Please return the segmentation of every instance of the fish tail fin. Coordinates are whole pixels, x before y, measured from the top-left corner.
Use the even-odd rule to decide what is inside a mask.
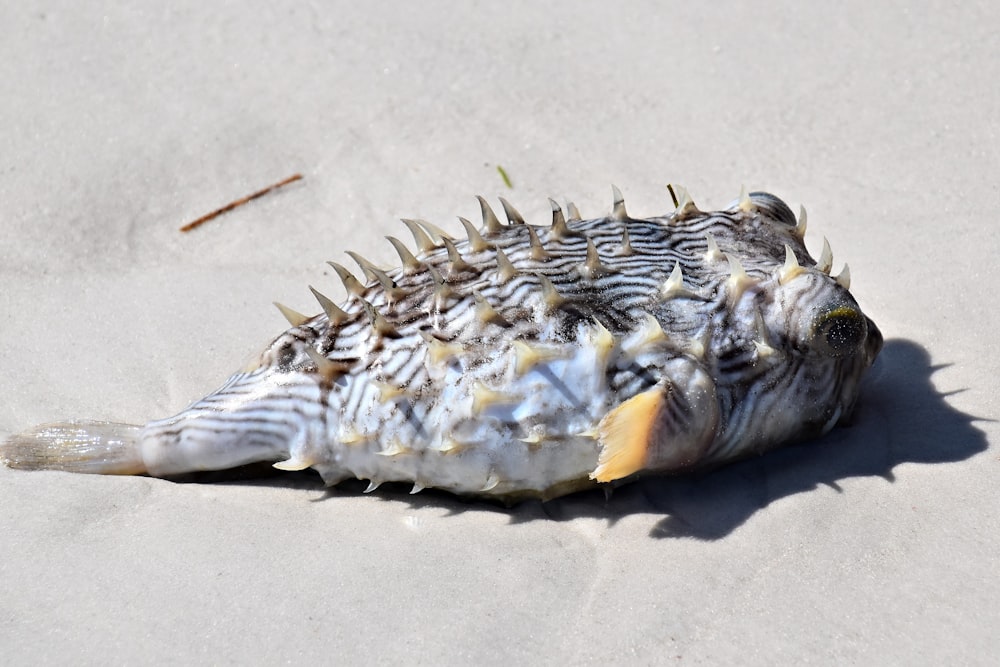
[[[70,421],[39,425],[31,430],[11,437],[0,444],[0,459],[11,468],[34,470],[59,470],[79,473],[131,475],[147,472],[139,445],[140,426],[100,421]]]

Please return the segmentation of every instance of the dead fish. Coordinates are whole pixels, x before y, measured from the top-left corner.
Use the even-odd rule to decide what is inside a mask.
[[[832,276],[832,254],[825,240],[819,261],[812,260],[803,242],[807,218],[803,209],[798,220],[783,201],[765,192],[744,193],[724,211],[701,212],[683,189],[674,211],[661,217],[632,219],[616,187],[611,215],[583,221],[576,207],[551,201],[552,223],[535,227],[503,198],[504,224],[481,196],[482,226],[460,219],[465,238],[456,238],[425,221],[405,220],[417,250],[389,236],[402,265],[387,270],[352,252],[363,278],[331,261],[349,297],[338,304],[310,287],[323,312],[310,318],[277,303],[291,327],[267,346],[253,364],[230,377],[222,387],[173,416],[140,426],[76,420],[45,425],[5,441],[0,456],[12,468],[167,476],[265,461],[282,470],[316,469],[328,486],[353,478],[369,481],[369,492],[389,480],[476,496],[549,498],[597,484],[621,483],[643,473],[680,473],[710,467],[825,433],[851,414],[862,378],[882,347],[882,335],[851,295],[848,267]]]

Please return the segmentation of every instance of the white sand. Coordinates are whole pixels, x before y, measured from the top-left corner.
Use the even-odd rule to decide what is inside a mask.
[[[610,209],[610,182],[622,186],[631,213],[648,216],[669,210],[665,182],[684,183],[704,209],[726,204],[744,184],[808,206],[813,253],[828,236],[839,265],[850,261],[856,296],[889,340],[854,426],[814,443],[734,466],[702,479],[650,480],[622,489],[606,507],[600,492],[504,510],[430,493],[327,493],[308,475],[251,484],[180,484],[159,480],[0,471],[0,661],[7,663],[470,663],[845,664],[986,664],[1000,651],[1000,504],[996,423],[972,420],[997,416],[1000,82],[995,32],[1000,10],[943,4],[906,12],[863,2],[774,10],[646,2],[613,12],[605,3],[473,3],[417,8],[411,3],[282,4],[193,2],[131,12],[107,6],[0,7],[0,360],[0,432],[73,416],[138,422],[172,413],[215,387],[284,325],[270,300],[314,312],[307,282],[339,296],[336,278],[324,263],[350,249],[391,262],[384,234],[406,234],[396,218],[417,215],[455,228],[455,215],[477,216],[476,193],[507,196],[535,221],[548,217],[546,196],[573,199],[587,215]],[[176,231],[185,221],[296,171],[306,180],[185,235]],[[495,165],[509,172],[515,189],[506,190]]]

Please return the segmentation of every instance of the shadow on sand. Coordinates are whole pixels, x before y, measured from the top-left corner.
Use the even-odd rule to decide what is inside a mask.
[[[893,481],[893,469],[901,463],[941,463],[961,461],[987,449],[985,434],[971,424],[978,419],[953,409],[931,383],[931,375],[942,366],[931,366],[928,352],[914,342],[898,339],[887,341],[855,411],[853,426],[838,428],[819,440],[777,450],[758,458],[741,461],[706,474],[682,477],[651,477],[617,488],[609,501],[602,490],[579,493],[546,502],[530,501],[508,508],[486,502],[460,499],[450,494],[428,490],[411,497],[408,486],[386,484],[372,497],[391,502],[402,502],[415,507],[440,506],[455,512],[482,511],[507,513],[514,523],[543,519],[566,520],[584,516],[603,517],[613,521],[638,512],[665,515],[650,532],[652,537],[688,537],[712,541],[727,535],[773,501],[824,485],[839,490],[838,481],[853,477],[876,476]],[[314,488],[318,478],[311,475],[272,478],[263,483]],[[360,494],[365,484],[344,483],[323,498]]]
[[[613,516],[624,512],[654,509],[666,515],[651,531],[653,537],[689,537],[712,540],[724,537],[773,501],[824,485],[840,490],[838,482],[851,477],[877,476],[893,481],[893,469],[901,463],[941,463],[962,461],[988,448],[984,433],[971,424],[977,419],[953,409],[931,383],[931,375],[941,367],[931,366],[928,352],[914,342],[896,339],[887,342],[856,409],[853,426],[836,429],[820,440],[777,450],[759,458],[742,461],[699,477],[642,480],[635,485],[618,490],[606,511]]]

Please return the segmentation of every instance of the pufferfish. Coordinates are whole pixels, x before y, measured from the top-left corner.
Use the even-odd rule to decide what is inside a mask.
[[[458,494],[506,499],[549,498],[598,484],[617,484],[646,473],[681,473],[710,467],[828,432],[852,412],[862,378],[882,347],[881,333],[850,294],[848,268],[833,277],[831,251],[825,240],[819,260],[814,262],[802,241],[807,223],[804,208],[798,220],[784,202],[767,192],[744,193],[725,210],[703,213],[680,187],[672,214],[646,219],[631,218],[616,187],[610,216],[584,220],[572,203],[564,209],[553,200],[551,224],[533,226],[504,198],[505,225],[481,196],[482,226],[460,218],[465,238],[458,238],[423,220],[402,220],[415,240],[416,252],[389,236],[402,265],[387,270],[352,252],[364,278],[331,261],[348,295],[339,305],[310,286],[323,312],[310,318],[276,303],[292,326],[268,345],[253,363],[175,416],[139,425],[78,421],[44,425],[4,442],[0,454],[10,467],[110,474],[145,474],[161,477],[270,461],[279,470],[315,469],[328,486],[349,479],[369,480],[368,492],[389,481],[413,483],[413,493],[430,486]]]

